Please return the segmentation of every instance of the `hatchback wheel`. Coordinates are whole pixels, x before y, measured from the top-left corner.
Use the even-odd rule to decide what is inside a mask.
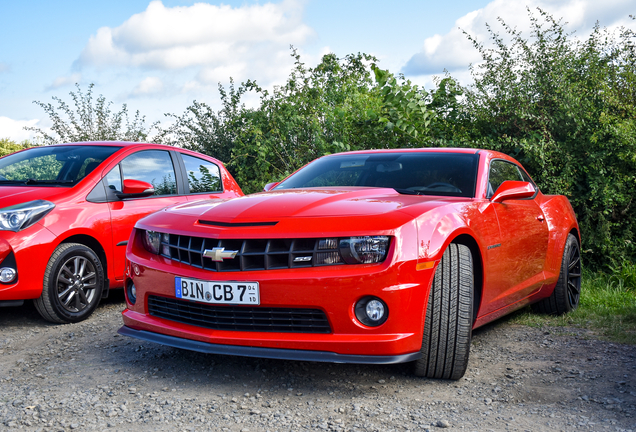
[[[41,297],[34,301],[37,311],[48,321],[60,323],[69,323],[81,321],[89,317],[100,302],[105,279],[103,266],[94,251],[83,245],[75,243],[66,243],[59,246],[52,255],[48,263],[43,280],[43,291]]]

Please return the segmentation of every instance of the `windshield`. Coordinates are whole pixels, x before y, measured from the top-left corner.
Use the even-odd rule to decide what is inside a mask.
[[[359,186],[392,188],[403,194],[469,197],[474,197],[475,191],[478,155],[473,153],[411,152],[405,153],[390,153],[360,154],[343,154],[324,157],[309,164],[278,185],[274,190],[317,187],[342,187]]]
[[[72,186],[80,181],[106,159],[122,147],[115,146],[65,146],[55,145],[53,146],[36,147],[24,151],[12,154],[0,159],[0,185],[37,185]]]

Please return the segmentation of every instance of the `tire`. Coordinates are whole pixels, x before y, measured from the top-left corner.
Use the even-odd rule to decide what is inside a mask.
[[[580,249],[577,238],[573,235],[569,233],[565,246],[563,254],[559,277],[556,284],[555,288],[550,296],[532,305],[533,311],[537,313],[555,315],[561,315],[574,310],[578,307],[580,299],[581,281],[581,258]]]
[[[444,253],[435,273],[430,293],[426,312],[421,352],[422,357],[414,362],[414,374],[421,377],[458,380],[464,375],[467,367],[472,333],[474,284],[472,254],[467,246],[451,243]]]
[[[101,300],[105,277],[103,267],[100,260],[93,250],[83,245],[75,243],[67,243],[59,245],[52,255],[47,265],[43,280],[43,289],[41,297],[33,301],[42,318],[57,323],[74,323],[84,320],[90,316]]]

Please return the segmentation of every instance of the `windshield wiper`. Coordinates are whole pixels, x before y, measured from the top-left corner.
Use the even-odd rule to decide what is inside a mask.
[[[31,178],[24,180],[24,184],[28,185],[49,184],[71,184],[75,182],[72,180],[39,180]]]
[[[412,190],[406,189],[396,188],[392,188],[396,191],[401,194],[414,195],[423,195],[425,194],[421,191]]]

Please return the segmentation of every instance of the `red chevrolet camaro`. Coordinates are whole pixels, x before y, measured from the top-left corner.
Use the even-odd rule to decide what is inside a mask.
[[[136,225],[127,248],[128,264],[125,281],[127,305],[119,333],[145,340],[201,352],[285,359],[362,363],[412,362],[415,375],[458,380],[466,371],[472,330],[530,303],[541,313],[561,314],[578,307],[581,272],[579,228],[572,208],[566,197],[543,195],[519,163],[507,155],[491,151],[467,149],[417,149],[350,152],[321,157],[277,184],[267,186],[265,192],[228,200],[210,200],[174,206],[141,219]]]
[[[215,159],[198,153],[162,145],[116,142],[84,142],[31,148],[0,158],[0,306],[17,306],[32,298],[37,309],[44,318],[53,322],[76,322],[87,318],[110,288],[122,287],[125,264],[125,249],[133,226],[138,219],[167,206],[204,198],[231,198],[243,195],[237,184],[221,163]]]

